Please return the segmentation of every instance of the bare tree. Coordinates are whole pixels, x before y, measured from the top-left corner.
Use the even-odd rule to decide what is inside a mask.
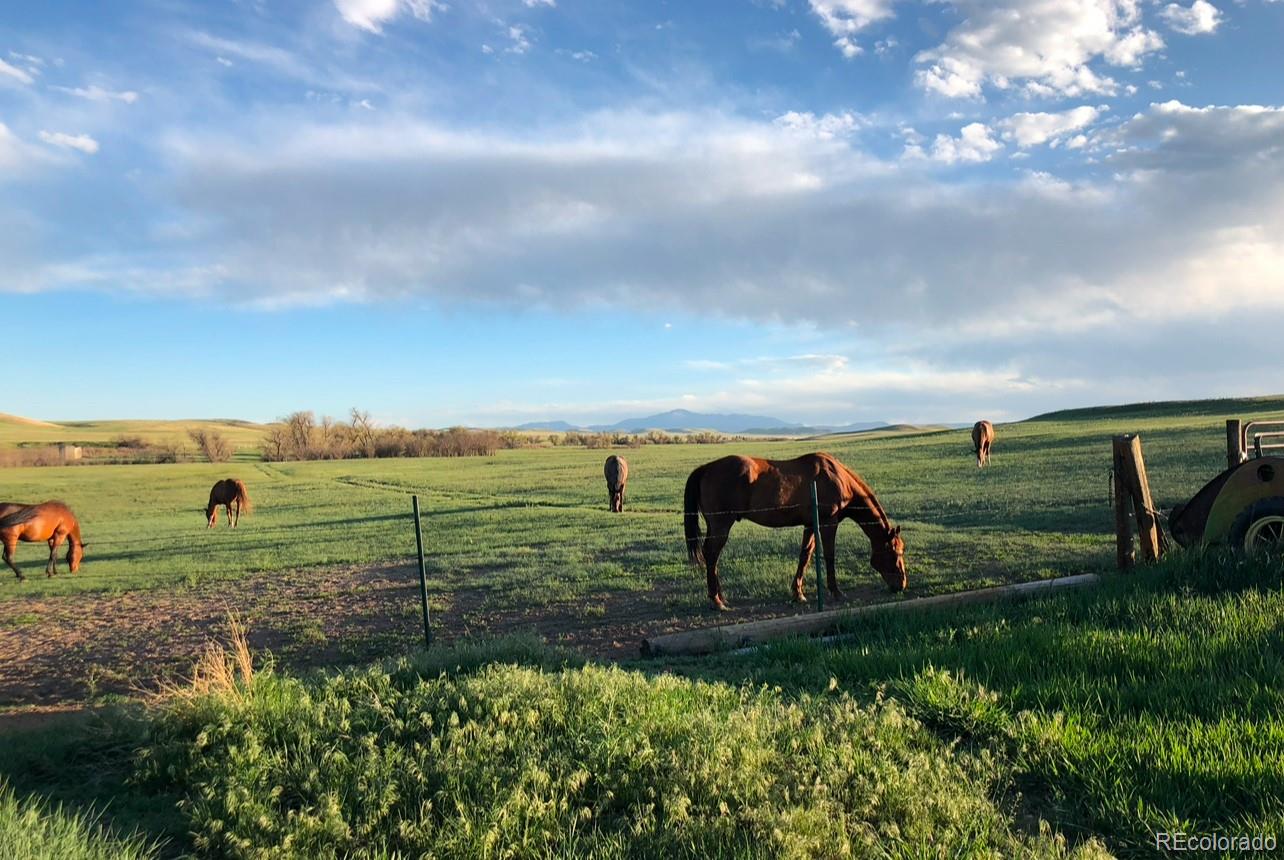
[[[354,406],[350,411],[354,446],[366,457],[370,458],[374,457],[376,452],[374,425],[369,412],[359,410]]]
[[[222,435],[215,431],[202,429],[194,429],[189,431],[189,436],[209,462],[218,463],[230,460],[232,453],[231,445]]]
[[[287,458],[289,447],[289,438],[285,428],[280,423],[269,426],[264,436],[264,458],[270,461],[281,461]]]
[[[312,455],[316,422],[314,413],[310,411],[295,411],[282,420],[285,425],[290,449],[289,454],[293,459],[308,459]]]

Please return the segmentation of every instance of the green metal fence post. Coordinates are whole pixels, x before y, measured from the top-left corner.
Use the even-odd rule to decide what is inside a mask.
[[[817,483],[813,481],[811,487],[811,497],[814,538],[814,549],[813,556],[815,568],[817,585],[816,606],[818,612],[823,611],[824,593],[822,577],[822,566],[823,544],[821,537],[818,502]]]
[[[425,648],[431,647],[432,639],[430,623],[430,614],[427,594],[425,562],[421,529],[419,505],[417,495],[412,495],[412,502],[417,552]]]

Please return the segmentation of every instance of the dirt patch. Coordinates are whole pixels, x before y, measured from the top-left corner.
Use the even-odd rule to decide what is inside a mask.
[[[183,678],[204,642],[225,637],[229,611],[248,626],[251,647],[258,653],[270,652],[277,665],[291,670],[355,663],[404,654],[422,640],[417,574],[412,566],[392,565],[367,568],[325,568],[266,574],[169,591],[142,591],[113,595],[81,595],[0,602],[0,708],[39,708],[89,703],[110,695],[134,696],[153,691],[166,681]],[[444,643],[468,636],[491,636],[526,631],[594,658],[615,660],[636,657],[644,637],[691,628],[804,612],[787,603],[738,606],[734,614],[718,616],[693,608],[692,589],[660,585],[646,591],[609,593],[585,602],[517,610],[483,588],[463,589],[433,599],[435,637]]]

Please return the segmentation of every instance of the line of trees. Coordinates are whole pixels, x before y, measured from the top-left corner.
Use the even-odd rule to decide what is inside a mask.
[[[477,430],[459,427],[442,430],[409,430],[399,427],[377,427],[368,412],[352,408],[346,421],[337,420],[330,416],[317,417],[312,411],[295,411],[267,429],[264,437],[263,454],[268,461],[403,457],[437,457],[488,456],[503,448],[520,447],[523,441],[515,434],[505,434],[492,430]]]

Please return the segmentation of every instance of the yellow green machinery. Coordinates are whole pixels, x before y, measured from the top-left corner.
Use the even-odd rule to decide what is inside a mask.
[[[1241,421],[1233,420],[1227,423],[1228,468],[1209,482],[1188,503],[1175,507],[1169,518],[1169,528],[1175,540],[1185,547],[1202,543],[1227,545],[1248,552],[1274,547],[1284,549],[1284,457],[1270,455],[1270,451],[1284,449],[1284,422]]]

